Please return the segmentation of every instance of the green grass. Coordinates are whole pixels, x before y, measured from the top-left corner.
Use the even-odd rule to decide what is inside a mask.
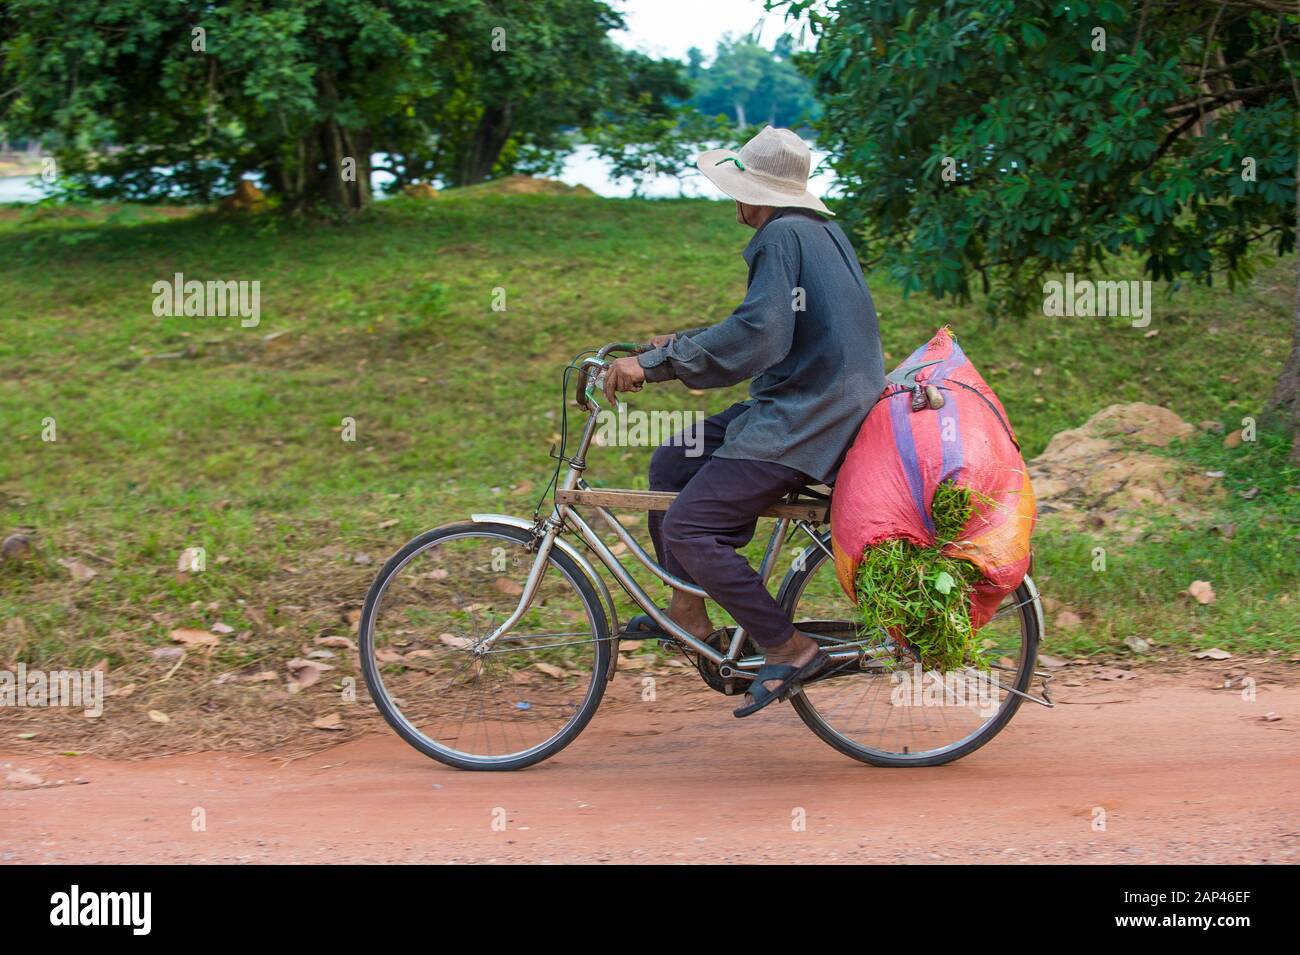
[[[38,560],[0,567],[0,660],[68,666],[124,662],[168,641],[169,628],[222,620],[253,638],[222,641],[214,667],[271,661],[337,626],[344,607],[359,604],[378,565],[411,535],[479,510],[529,514],[551,470],[562,364],[581,349],[719,320],[744,294],[745,269],[739,253],[749,235],[720,203],[531,196],[392,200],[348,226],[164,214],[154,209],[0,209],[0,532],[35,527]],[[1157,302],[1152,339],[1119,320],[1034,318],[990,324],[969,308],[902,296],[878,277],[871,283],[892,365],[948,322],[1006,406],[1028,456],[1108,403],[1139,400],[1167,405],[1190,421],[1257,415],[1287,351],[1295,266],[1285,261],[1263,270],[1247,289],[1186,289]],[[1296,647],[1300,561],[1296,561],[1297,476],[1279,439],[1228,451],[1209,437],[1176,452],[1226,472],[1229,488],[1262,487],[1250,502],[1229,494],[1222,519],[1237,524],[1231,541],[1198,527],[1161,526],[1136,544],[1111,546],[1105,573],[1090,570],[1095,541],[1085,536],[1036,538],[1036,571],[1043,590],[1085,618],[1081,631],[1050,633],[1046,649],[1073,653],[1113,647],[1133,633],[1169,645],[1257,649]],[[151,285],[177,272],[192,278],[261,281],[261,325],[243,329],[236,318],[155,318]],[[592,479],[608,486],[644,487],[648,450],[609,448],[592,454]],[[694,396],[674,382],[631,398],[634,407],[719,411],[744,393],[740,388]],[[177,579],[176,557],[190,545],[207,549],[208,571]],[[1177,593],[1197,577],[1213,581],[1218,602],[1191,606]],[[73,584],[59,557],[77,557],[98,572],[91,581]],[[341,441],[343,418],[356,419],[357,441]],[[57,442],[40,439],[45,418],[56,420]],[[505,289],[506,311],[491,309],[496,288]]]
[[[946,673],[974,661],[984,668],[988,664],[976,650],[970,615],[970,594],[981,575],[971,562],[941,553],[946,545],[961,538],[972,513],[972,492],[946,479],[935,488],[931,508],[935,529],[935,544],[923,548],[902,539],[889,540],[867,550],[858,569],[856,588],[863,625],[870,631],[882,630],[909,643],[919,653],[922,664]]]

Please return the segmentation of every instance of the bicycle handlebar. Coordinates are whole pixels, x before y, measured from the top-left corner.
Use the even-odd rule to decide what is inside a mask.
[[[613,342],[605,345],[598,350],[595,356],[584,359],[578,369],[578,377],[575,395],[575,402],[579,408],[585,411],[594,410],[587,403],[586,393],[589,381],[590,369],[594,368],[603,369],[609,365],[604,359],[611,353],[621,351],[633,355],[646,351],[651,347],[647,344],[641,343]]]

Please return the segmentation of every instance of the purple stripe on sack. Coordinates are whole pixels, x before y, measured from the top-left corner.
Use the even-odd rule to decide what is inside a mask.
[[[900,400],[898,396],[890,396],[890,413],[896,444],[918,516],[921,517],[929,533],[933,535],[935,530],[929,511],[925,505],[922,481],[917,453],[911,427],[912,415],[907,391],[902,391]]]
[[[937,412],[938,425],[940,429],[940,443],[942,451],[942,470],[939,480],[940,482],[956,475],[965,462],[960,423],[959,403],[949,389],[942,389],[946,400],[942,409]],[[947,435],[951,435],[951,440],[944,440]]]
[[[903,368],[919,363],[925,359],[929,348],[929,343],[927,342],[914,350],[905,361],[901,363],[898,367]]]
[[[960,347],[955,341],[951,344],[952,350],[951,355],[940,364],[926,370],[923,374],[925,380],[931,382],[937,382],[941,381],[957,369],[969,361]]]

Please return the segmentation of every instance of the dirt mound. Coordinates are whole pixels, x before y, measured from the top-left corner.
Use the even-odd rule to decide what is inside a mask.
[[[597,195],[585,186],[571,186],[559,180],[544,178],[538,178],[515,174],[500,179],[445,191],[449,196],[476,197],[499,195],[564,195],[590,197]]]
[[[1216,480],[1168,456],[1151,453],[1147,448],[1162,448],[1196,434],[1196,428],[1165,408],[1143,403],[1113,404],[1096,413],[1083,426],[1058,433],[1029,467],[1040,514],[1071,529],[1136,527],[1157,516],[1175,516],[1194,520],[1200,516],[1201,505],[1223,496]]]
[[[260,211],[266,209],[266,198],[264,193],[249,180],[240,180],[236,187],[234,195],[220,200],[219,207],[223,212]]]
[[[420,199],[434,199],[438,197],[440,191],[428,183],[413,183],[407,185],[402,189],[402,193],[408,197]]]

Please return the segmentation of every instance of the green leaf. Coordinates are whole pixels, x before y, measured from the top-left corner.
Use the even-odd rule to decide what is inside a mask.
[[[934,586],[936,590],[942,594],[946,595],[951,592],[956,583],[953,577],[945,571],[938,574],[934,581]]]

